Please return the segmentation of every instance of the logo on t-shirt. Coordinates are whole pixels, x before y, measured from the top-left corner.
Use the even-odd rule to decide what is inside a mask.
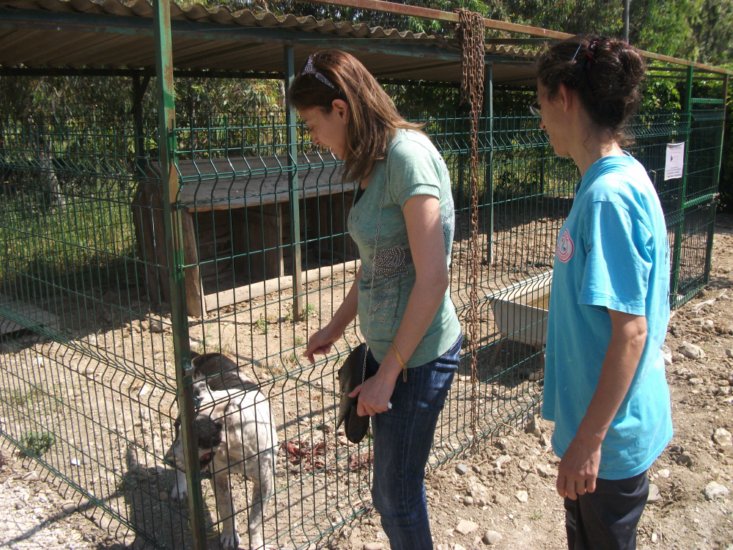
[[[573,257],[574,251],[574,243],[568,230],[564,229],[560,234],[557,241],[556,256],[560,262],[566,263]]]

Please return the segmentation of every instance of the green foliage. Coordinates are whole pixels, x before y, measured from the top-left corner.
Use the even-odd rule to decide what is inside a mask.
[[[679,86],[673,81],[665,79],[648,79],[642,100],[642,104],[641,108],[642,112],[657,111],[678,111],[682,109],[682,100]]]
[[[49,450],[55,443],[55,438],[52,433],[44,432],[27,432],[21,439],[22,452],[25,456],[37,458],[40,457]]]
[[[6,402],[13,407],[19,407],[26,406],[38,400],[43,394],[41,390],[34,386],[27,391],[22,391],[18,389],[0,389],[0,393],[2,396],[1,400]]]
[[[693,19],[692,25],[695,37],[698,44],[698,60],[718,65],[733,64],[733,2],[729,0],[703,0],[702,7]]]
[[[643,49],[657,53],[689,59],[695,59],[697,52],[697,48],[692,25],[702,6],[702,0],[666,0],[662,2],[655,0],[632,0],[630,16],[631,21],[630,38],[631,43]]]

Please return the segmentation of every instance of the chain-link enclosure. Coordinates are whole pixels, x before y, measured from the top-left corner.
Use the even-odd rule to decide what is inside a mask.
[[[361,336],[354,324],[329,354],[312,365],[302,356],[308,336],[328,322],[353,282],[360,259],[345,227],[355,184],[343,181],[339,161],[310,142],[308,132],[287,114],[281,84],[220,78],[214,86],[204,75],[183,75],[170,144],[177,185],[171,198],[162,182],[164,140],[157,126],[159,82],[131,76],[55,76],[6,73],[0,75],[4,106],[17,105],[17,90],[52,89],[55,106],[42,113],[0,107],[0,252],[0,433],[23,453],[34,457],[77,493],[79,503],[126,542],[153,548],[214,548],[236,520],[241,546],[263,543],[277,548],[303,548],[316,544],[370,508],[371,441],[351,445],[335,426],[339,396],[336,370]],[[451,270],[451,292],[464,328],[470,320],[472,290],[476,293],[473,384],[469,344],[438,425],[430,466],[436,467],[509,426],[521,425],[540,403],[547,307],[556,236],[572,202],[579,176],[572,162],[557,158],[527,107],[533,90],[509,84],[489,88],[494,103],[477,118],[475,169],[471,170],[471,114],[457,109],[414,114],[445,158],[451,174],[457,218]],[[689,95],[683,111],[642,113],[633,124],[636,143],[629,149],[647,168],[665,207],[673,256],[673,306],[682,304],[707,283],[724,120],[721,79],[708,86],[706,100],[692,98],[692,77],[658,70]],[[228,86],[237,93],[263,85],[270,103],[258,96],[249,109],[223,104],[213,90]],[[686,142],[683,177],[664,180],[666,147],[672,142]],[[203,477],[201,507],[176,484],[176,467],[187,469],[195,484]],[[98,101],[92,108],[79,86],[88,86],[103,100],[124,86],[121,103]],[[190,399],[192,427],[176,426],[182,399]],[[204,536],[188,526],[191,514],[199,514]],[[471,231],[471,195],[476,196],[476,231]],[[184,436],[199,461],[191,462],[182,446]],[[237,382],[224,380],[233,364],[239,367]],[[184,316],[172,314],[177,299]],[[208,354],[223,354],[232,364]]]

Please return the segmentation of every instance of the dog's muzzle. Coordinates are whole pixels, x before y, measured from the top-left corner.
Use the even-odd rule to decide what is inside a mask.
[[[210,464],[213,459],[214,454],[212,451],[201,456],[199,460],[200,464],[200,469],[203,470]]]

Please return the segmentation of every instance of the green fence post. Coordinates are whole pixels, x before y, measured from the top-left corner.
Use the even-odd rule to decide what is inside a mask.
[[[727,111],[727,103],[729,80],[729,76],[727,73],[724,77],[722,96],[722,116],[720,136],[717,155],[714,179],[716,183],[717,192],[715,194],[716,198],[719,194],[720,182],[720,177],[722,165]],[[708,228],[704,274],[704,280],[706,284],[708,283],[711,269],[712,261],[717,201],[713,199],[711,207],[710,222]]]
[[[193,432],[193,420],[195,416],[192,392],[192,366],[188,335],[188,322],[185,304],[184,258],[180,217],[173,206],[177,200],[178,178],[175,166],[175,100],[170,19],[170,0],[155,0],[155,10],[156,72],[159,84],[159,147],[165,243],[170,285],[171,315],[181,431],[185,457],[186,479],[188,486],[189,523],[194,550],[206,549],[206,531],[200,479],[198,451]]]
[[[489,266],[492,264],[493,258],[494,212],[494,206],[493,161],[493,128],[494,122],[493,99],[493,62],[486,62],[484,102],[484,111],[487,115],[489,124],[488,133],[488,162],[485,171],[485,180],[487,185],[489,209],[489,218],[487,230],[487,262]]]
[[[726,124],[727,109],[728,91],[730,77],[727,73],[724,77],[722,95],[722,116],[720,136],[717,158],[715,176],[715,180],[717,183],[717,187],[719,190],[722,164]]]
[[[670,291],[670,298],[672,307],[676,307],[680,281],[679,282],[680,273],[682,241],[685,224],[685,215],[688,173],[688,158],[690,147],[690,141],[692,134],[692,99],[693,67],[689,66],[687,72],[685,104],[685,119],[686,123],[685,136],[685,147],[682,182],[680,192],[679,203],[679,212],[677,225],[675,228],[675,236],[673,252],[672,269],[672,275]]]
[[[291,235],[293,266],[293,310],[294,318],[300,319],[304,311],[302,291],[302,260],[300,222],[299,191],[297,137],[297,121],[295,109],[288,99],[286,93],[286,119],[287,133],[286,140],[288,152],[289,199],[291,223]],[[294,48],[288,44],[285,48],[285,63],[286,69],[285,82],[286,90],[289,88],[295,77]]]

